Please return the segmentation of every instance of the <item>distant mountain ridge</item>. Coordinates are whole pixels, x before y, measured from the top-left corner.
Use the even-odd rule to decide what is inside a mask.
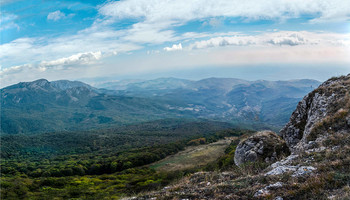
[[[16,105],[18,106],[26,104],[39,103],[56,103],[60,105],[67,105],[71,103],[78,103],[78,100],[86,102],[86,98],[96,96],[98,95],[98,90],[94,88],[87,84],[81,82],[75,81],[67,81],[65,80],[49,82],[48,80],[44,79],[40,79],[32,82],[23,82],[1,89],[1,95],[2,99],[1,104],[5,108],[9,105]]]
[[[50,87],[58,90],[63,90],[76,87],[80,87],[93,88],[93,87],[85,83],[78,81],[60,80],[49,82],[48,80],[44,79],[40,79],[30,82],[22,82],[4,88],[11,89],[18,88],[27,88],[25,87],[34,88],[46,88]]]
[[[250,81],[234,78],[218,78],[214,77],[198,80],[198,81],[169,77],[167,78],[161,78],[150,80],[118,80],[109,82],[99,83],[93,85],[97,88],[101,88],[111,90],[134,90],[143,89],[150,90],[175,89],[180,89],[208,88],[213,87],[229,90],[235,85],[244,84],[248,85],[256,83],[268,83],[287,84],[289,83],[294,86],[304,86],[308,84],[313,87],[317,87],[321,82],[315,80],[309,79],[299,79],[283,81],[268,81],[264,80]]]
[[[41,79],[31,82],[22,82],[1,89],[1,131],[8,134],[88,129],[142,122],[153,120],[171,118],[208,119],[229,122],[239,124],[265,124],[279,128],[288,121],[289,116],[302,97],[320,84],[317,80],[269,81],[249,81],[231,78],[211,78],[195,81],[172,78],[161,78],[153,80],[137,82],[133,81],[123,85],[124,89],[112,90],[108,87],[104,88],[96,88],[82,82],[63,80],[49,82],[45,79]]]
[[[263,80],[253,81],[231,78],[209,78],[197,81],[193,81],[171,78],[167,79],[166,78],[140,82],[143,88],[133,87],[139,83],[133,83],[126,85],[125,89],[116,91],[116,94],[128,96],[134,96],[158,99],[163,99],[168,102],[172,102],[169,106],[170,109],[187,110],[191,110],[197,114],[197,116],[205,118],[214,118],[219,120],[258,121],[279,126],[286,122],[293,109],[303,96],[318,86],[320,82],[314,80],[306,79],[283,81],[267,81]]]
[[[100,90],[82,82],[70,81],[56,81],[50,82],[44,79],[40,79],[32,82],[23,82],[1,89],[1,132],[10,134],[25,133],[33,133],[48,132],[70,130],[83,130],[107,127],[111,124],[116,125],[149,121],[159,119],[176,117],[175,112],[169,112],[163,103],[155,102],[145,98],[108,95],[106,90]]]

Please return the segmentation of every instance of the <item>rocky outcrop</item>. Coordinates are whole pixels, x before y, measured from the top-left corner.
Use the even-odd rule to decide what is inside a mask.
[[[284,141],[275,133],[271,131],[261,131],[250,137],[240,142],[236,149],[235,154],[234,160],[236,165],[239,166],[244,163],[249,162],[258,162],[256,161],[265,162],[275,162],[280,158],[285,156],[289,154],[289,150]]]
[[[286,142],[292,152],[300,152],[320,146],[322,139],[329,134],[343,130],[346,130],[350,128],[350,118],[349,114],[350,100],[349,94],[350,90],[350,73],[349,75],[330,79],[322,84],[315,90],[304,97],[302,101],[300,101],[296,109],[291,116],[290,120],[280,132],[280,134]]]
[[[349,134],[350,126],[350,73],[349,75],[330,79],[322,84],[315,90],[304,97],[302,101],[300,101],[290,120],[280,132],[280,134],[286,142],[292,153],[293,154],[286,158],[271,165],[270,170],[264,175],[277,175],[292,171],[292,176],[302,176],[313,173],[316,169],[316,168],[312,166],[301,165],[300,162],[296,162],[297,159],[304,159],[306,164],[311,161],[304,157],[299,157],[300,154],[321,152],[328,149],[324,146],[332,135],[345,135]],[[337,150],[333,146],[329,151]]]
[[[297,177],[311,174],[317,168],[315,168],[311,166],[305,166],[300,164],[294,165],[293,166],[293,161],[295,162],[298,157],[297,155],[290,155],[282,160],[274,163],[270,166],[271,170],[264,174],[267,176],[274,175],[279,175],[288,172],[293,172],[292,175],[292,177]]]

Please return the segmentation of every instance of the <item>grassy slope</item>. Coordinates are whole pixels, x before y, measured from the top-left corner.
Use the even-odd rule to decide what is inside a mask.
[[[135,199],[149,199],[153,198],[160,199],[254,199],[274,199],[279,196],[285,199],[316,199],[314,200],[333,199],[337,200],[350,199],[350,160],[349,156],[350,152],[350,136],[347,132],[346,134],[337,134],[330,137],[323,142],[327,148],[320,152],[309,152],[301,153],[299,158],[291,165],[297,165],[306,166],[310,165],[316,168],[314,172],[308,175],[297,177],[292,176],[293,172],[288,172],[280,175],[268,176],[264,175],[271,168],[265,168],[267,165],[263,163],[250,163],[242,167],[237,167],[231,163],[231,168],[224,172],[213,171],[199,172],[185,177],[170,185],[166,189],[140,195]],[[269,189],[269,192],[259,197],[254,196],[257,191],[277,182],[282,183],[282,187],[274,189]],[[232,151],[228,154],[235,151],[234,145]],[[222,162],[221,158],[218,162]]]
[[[234,138],[227,138],[227,139],[204,145],[194,146],[187,147],[185,150],[178,153],[174,155],[169,156],[164,159],[154,163],[150,165],[150,168],[160,171],[175,171],[201,167],[209,163],[214,161],[218,158],[223,155],[225,150],[229,145]]]

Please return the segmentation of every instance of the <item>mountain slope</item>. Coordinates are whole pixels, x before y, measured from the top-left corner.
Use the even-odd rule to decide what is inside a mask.
[[[210,78],[191,83],[185,88],[173,90],[163,94],[158,94],[156,98],[175,102],[172,103],[173,109],[183,109],[192,110],[202,117],[207,118],[212,118],[220,120],[245,122],[244,121],[267,123],[271,125],[280,126],[287,122],[289,116],[293,111],[297,104],[303,96],[319,85],[319,81],[309,80],[277,81],[248,81],[237,79]],[[182,105],[177,105],[178,102],[182,102]],[[278,115],[271,115],[273,113]]]
[[[270,164],[271,160],[258,159],[254,162],[247,162],[238,167],[233,164],[228,172],[198,172],[158,191],[130,198],[133,199],[253,199],[350,199],[350,189],[350,157],[350,73],[349,75],[330,79],[304,97],[291,116],[290,120],[280,132],[292,154],[279,161]],[[262,140],[264,136],[261,132],[248,138],[241,138],[241,143],[232,144],[229,153],[217,162],[219,166],[227,165],[236,151],[246,148],[248,153],[252,154],[251,150],[265,153],[265,148],[272,150],[270,146],[262,147]],[[237,144],[242,149],[236,150]]]
[[[119,125],[127,123],[132,123],[172,117],[176,117],[176,112],[169,112],[164,103],[156,102],[143,98],[108,95],[86,84],[79,82],[61,81],[51,82],[41,79],[33,82],[21,83],[1,89],[1,131],[8,134],[23,133],[48,132],[54,131],[71,130],[81,130],[104,127],[110,124]]]

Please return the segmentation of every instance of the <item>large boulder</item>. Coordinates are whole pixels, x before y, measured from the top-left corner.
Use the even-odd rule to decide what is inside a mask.
[[[303,98],[299,103],[296,109],[291,116],[290,120],[280,132],[280,134],[286,142],[292,153],[296,153],[322,146],[323,139],[332,134],[343,131],[347,132],[350,128],[350,113],[349,109],[350,105],[350,73],[349,75],[336,78],[332,78],[322,84],[316,89]]]
[[[246,139],[240,142],[236,149],[234,159],[235,165],[239,166],[244,163],[249,162],[265,162],[269,163],[274,162],[285,156],[289,155],[289,150],[284,140],[275,133],[271,131],[261,131]]]

